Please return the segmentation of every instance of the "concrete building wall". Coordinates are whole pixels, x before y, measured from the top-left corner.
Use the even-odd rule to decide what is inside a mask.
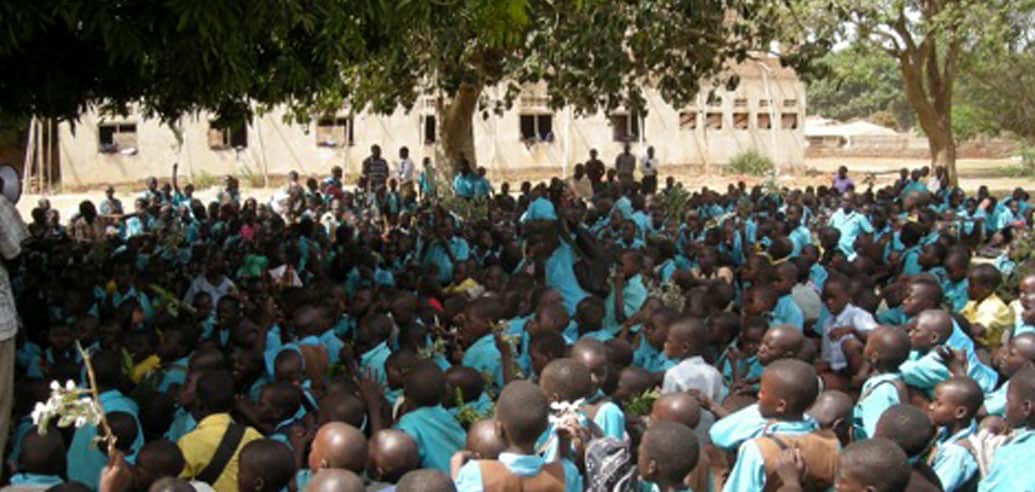
[[[254,118],[247,127],[247,147],[214,150],[209,143],[209,114],[182,118],[183,142],[180,146],[172,130],[158,121],[137,116],[109,117],[87,112],[74,127],[63,123],[58,131],[62,184],[72,187],[138,181],[150,176],[168,176],[172,162],[179,162],[182,176],[241,174],[284,175],[294,169],[305,175],[327,173],[335,164],[345,167],[347,178],[356,175],[372,144],[380,144],[392,164],[400,146],[408,146],[415,161],[433,154],[433,145],[425,145],[423,123],[435,113],[429,104],[420,104],[408,113],[400,109],[387,117],[361,112],[353,116],[353,144],[330,147],[317,145],[321,133],[316,120],[305,125],[286,123],[281,109]],[[656,91],[647,91],[648,113],[637,121],[643,138],[634,142],[634,152],[640,156],[647,145],[654,146],[663,165],[723,165],[736,153],[753,148],[769,156],[783,169],[804,163],[805,87],[797,78],[785,76],[744,76],[735,92],[717,91],[720,98],[709,105],[705,90],[690,107],[677,109],[665,103]],[[520,98],[502,116],[475,114],[474,127],[478,164],[492,171],[552,168],[566,174],[574,163],[586,160],[590,148],[598,148],[601,158],[610,165],[624,143],[615,140],[612,119],[603,114],[576,116],[571,108],[550,112],[537,97]],[[117,123],[135,124],[135,152],[123,145],[115,152],[101,152],[102,126]],[[532,143],[522,139],[521,114],[552,114],[552,140]],[[781,124],[785,117],[796,120],[796,129]],[[759,117],[773,122],[769,129],[759,127]],[[716,124],[721,117],[721,129],[709,125],[709,114]],[[543,87],[528,90],[529,95],[542,94]]]

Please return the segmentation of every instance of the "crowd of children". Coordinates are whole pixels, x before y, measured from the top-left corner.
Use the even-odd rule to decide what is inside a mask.
[[[826,186],[779,190],[742,184],[688,191],[671,178],[657,191],[613,171],[588,176],[580,165],[574,178],[492,192],[484,175],[465,166],[454,182],[460,197],[441,197],[428,162],[415,185],[400,187],[379,167],[378,182],[346,187],[340,169],[320,182],[295,175],[268,205],[242,196],[231,178],[215,203],[201,203],[187,187],[153,181],[126,212],[112,190],[98,208],[87,200],[66,226],[45,201],[32,214],[27,243],[9,270],[22,327],[17,336],[15,422],[6,451],[5,491],[287,491],[730,491],[1035,491],[1035,476],[1024,469],[1035,453],[1035,273],[1025,261],[1033,210],[1023,189],[999,198],[982,189],[972,196],[948,185],[942,172],[904,171],[893,185],[858,189],[843,170]],[[101,425],[36,428],[33,405],[47,399],[53,381],[94,387],[107,417]]]

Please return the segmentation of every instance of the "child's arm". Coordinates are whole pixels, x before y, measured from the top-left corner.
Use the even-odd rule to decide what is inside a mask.
[[[379,385],[370,375],[365,373],[357,381],[359,387],[360,395],[366,405],[371,435],[387,427],[385,415],[387,404],[384,398],[384,393]]]
[[[513,357],[510,343],[503,338],[499,331],[493,333],[495,345],[500,354],[501,358],[500,363],[502,367],[503,386],[505,386],[515,379]]]
[[[624,297],[623,293],[625,280],[623,275],[620,271],[615,277],[614,284],[614,306],[615,320],[619,322],[623,322],[627,319],[624,310]]]

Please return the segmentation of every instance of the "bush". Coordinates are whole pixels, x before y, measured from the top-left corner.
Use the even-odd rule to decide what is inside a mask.
[[[1035,176],[1035,147],[1025,147],[1018,151],[1016,155],[1020,162],[1015,164],[1011,164],[1005,168],[1005,173],[1013,177],[1028,177]]]
[[[763,176],[772,172],[775,168],[774,164],[770,158],[754,150],[748,150],[738,153],[732,157],[727,165],[727,171],[736,174],[744,174],[756,176]]]
[[[202,190],[217,186],[220,184],[220,179],[206,171],[199,171],[201,172],[191,175],[191,182],[197,190]]]

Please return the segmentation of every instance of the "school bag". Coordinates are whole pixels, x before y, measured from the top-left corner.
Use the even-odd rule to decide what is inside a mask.
[[[763,435],[753,440],[763,457],[766,480],[764,491],[773,492],[783,486],[777,471],[776,463],[781,451],[789,449],[798,449],[805,464],[805,476],[802,482],[802,487],[805,492],[819,492],[827,490],[833,486],[836,463],[840,447],[836,434],[829,430],[819,430],[800,435],[770,434]]]
[[[638,478],[636,464],[627,441],[617,439],[609,437],[591,439],[585,450],[585,461],[586,473],[584,486],[585,492],[638,492]]]

